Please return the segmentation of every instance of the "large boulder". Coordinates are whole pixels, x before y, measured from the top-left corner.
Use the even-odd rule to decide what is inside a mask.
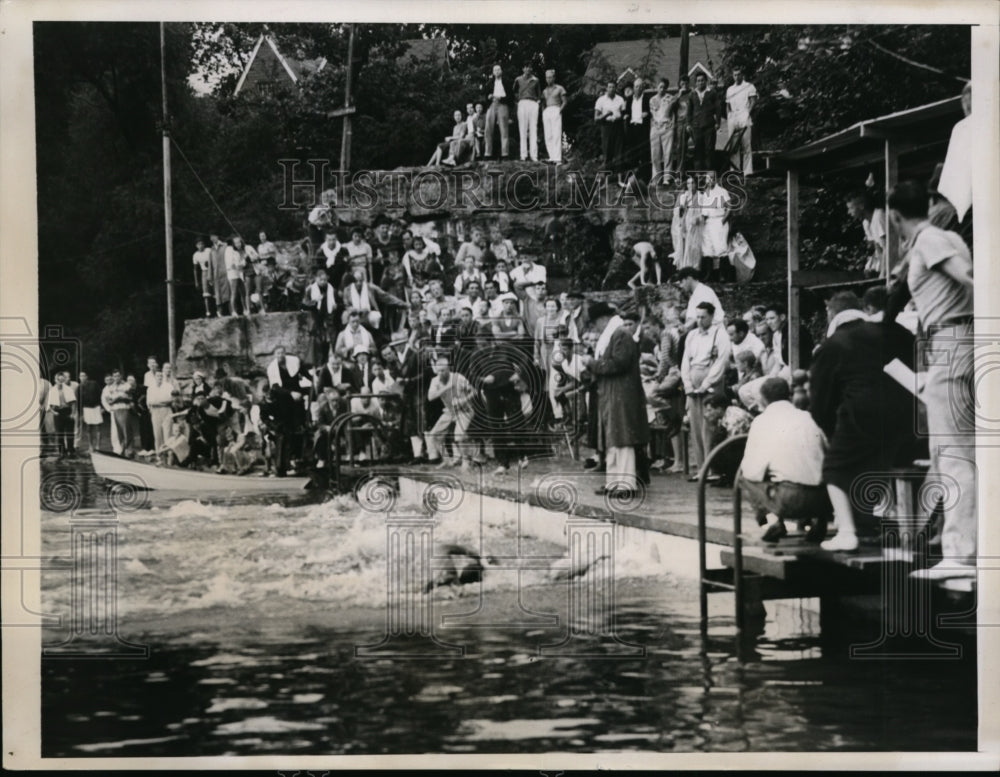
[[[304,355],[309,349],[311,323],[309,314],[304,312],[286,312],[230,317],[194,319],[186,321],[182,341],[177,353],[175,370],[180,377],[189,377],[196,370],[212,373],[226,363],[237,374],[246,376],[263,373],[277,346],[284,346],[290,354]]]

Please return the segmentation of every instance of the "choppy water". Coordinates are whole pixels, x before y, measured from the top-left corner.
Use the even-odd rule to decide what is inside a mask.
[[[851,661],[818,639],[816,621],[801,609],[772,613],[750,663],[735,661],[729,597],[712,597],[717,612],[707,642],[698,629],[696,584],[675,577],[641,553],[618,555],[615,568],[616,640],[589,637],[540,657],[537,648],[565,640],[569,584],[538,572],[487,570],[485,580],[455,599],[440,591],[432,598],[436,638],[463,652],[417,660],[356,655],[356,647],[380,643],[386,632],[386,530],[382,516],[362,511],[346,497],[316,504],[315,497],[193,500],[152,493],[146,506],[120,515],[118,625],[122,639],[149,647],[148,659],[43,659],[43,754],[47,756],[165,756],[286,753],[311,754],[592,751],[947,750],[975,748],[975,670],[972,662]],[[438,516],[434,539],[508,555],[559,558],[566,550],[465,510]],[[44,511],[43,550],[51,558],[70,555],[68,514]],[[44,573],[42,602],[49,613],[68,613],[72,592],[68,570]],[[441,629],[441,617],[468,615],[481,605],[492,623],[517,615],[519,628],[458,624]],[[100,505],[101,485],[84,482],[85,505]],[[66,636],[55,630],[45,635],[49,645]],[[549,625],[539,615],[559,615],[559,623]]]

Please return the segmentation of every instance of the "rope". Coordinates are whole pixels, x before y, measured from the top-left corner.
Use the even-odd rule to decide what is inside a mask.
[[[212,195],[208,188],[196,171],[172,135],[171,142],[178,151],[185,162],[215,207],[232,230],[233,233],[241,236],[239,231],[233,224]]]
[[[890,50],[870,39],[866,41],[870,46],[911,66],[919,68],[966,83],[970,80],[949,74],[942,70],[910,59]]]

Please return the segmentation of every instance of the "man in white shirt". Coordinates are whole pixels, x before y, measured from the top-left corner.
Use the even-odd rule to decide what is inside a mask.
[[[604,168],[621,174],[621,158],[623,139],[623,128],[622,119],[625,108],[625,101],[621,96],[616,94],[616,85],[615,81],[608,81],[605,93],[599,96],[595,103],[594,118],[600,127]]]
[[[246,291],[243,276],[243,256],[233,244],[238,236],[234,235],[230,237],[230,244],[225,247],[225,261],[226,273],[230,289],[231,316],[238,316],[237,307],[241,308],[239,314],[246,313]]]
[[[444,410],[432,429],[427,432],[425,437],[430,462],[440,460],[440,466],[455,465],[461,458],[463,469],[468,469],[469,465],[468,452],[465,445],[473,414],[471,399],[474,390],[464,376],[451,370],[449,357],[444,354],[438,356],[435,362],[437,373],[432,379],[428,391],[428,400],[442,399]],[[454,451],[456,456],[449,461],[444,458],[444,439],[448,431],[454,429]]]
[[[744,80],[744,74],[741,67],[735,67],[733,71],[734,83],[726,90],[728,136],[730,140],[733,166],[745,174],[753,174],[751,133],[752,115],[757,99],[757,92],[754,85]],[[734,134],[742,130],[742,136],[738,143],[733,143]]]
[[[193,255],[192,260],[194,268],[195,284],[201,291],[204,304],[206,317],[211,317],[210,301],[213,295],[211,276],[211,251],[206,245],[204,239],[198,238],[196,242],[196,250]]]
[[[708,302],[713,306],[714,312],[713,324],[722,324],[724,320],[724,311],[716,294],[710,287],[700,281],[698,271],[692,268],[682,268],[675,276],[680,287],[689,297],[684,319],[684,331],[688,332],[694,329],[696,324],[698,306],[703,302]]]
[[[649,99],[649,106],[651,119],[649,137],[652,172],[650,183],[654,185],[662,183],[665,175],[669,171],[673,154],[674,132],[674,122],[676,114],[676,97],[668,93],[669,79],[661,78],[657,85],[657,92]]]
[[[819,540],[825,533],[825,526],[832,513],[828,492],[822,481],[822,465],[827,443],[826,437],[808,412],[795,408],[790,401],[790,388],[784,379],[771,377],[765,380],[760,390],[763,412],[752,422],[741,466],[741,490],[758,512],[758,523],[765,527],[761,537],[766,541],[776,541],[788,533],[784,521],[790,519],[813,524],[806,539]]]
[[[348,312],[347,325],[337,336],[335,343],[334,350],[344,358],[351,358],[355,349],[359,346],[363,346],[371,351],[375,346],[373,335],[365,327],[361,326],[360,312],[352,309]]]
[[[727,326],[727,331],[732,343],[732,356],[735,361],[739,353],[746,351],[751,352],[759,362],[765,350],[765,345],[754,333],[750,332],[748,323],[742,319],[736,319]],[[739,362],[736,360],[735,368],[739,371]],[[743,375],[738,375],[742,379]]]
[[[919,574],[928,578],[971,577],[976,574],[977,545],[976,472],[976,398],[974,308],[974,265],[967,246],[956,232],[944,230],[929,224],[927,190],[916,181],[902,181],[889,194],[890,218],[904,240],[905,260],[908,266],[907,284],[916,307],[923,335],[918,344],[927,365],[926,378],[920,395],[926,408],[931,464],[926,483],[940,482],[949,494],[943,501],[942,561]]]
[[[74,413],[77,405],[77,398],[73,389],[68,383],[69,374],[65,372],[60,372],[55,375],[55,382],[50,388],[47,395],[47,409],[52,416],[54,423],[55,434],[58,446],[58,455],[60,459],[74,455],[75,419]]]
[[[711,446],[711,426],[704,416],[705,400],[712,394],[721,393],[726,368],[729,362],[731,345],[727,334],[720,323],[713,323],[717,311],[710,302],[702,302],[697,305],[696,327],[687,334],[681,365],[681,376],[687,401],[687,408],[695,465],[699,470]],[[697,480],[697,474],[690,479]]]
[[[530,255],[522,254],[520,258],[520,263],[510,271],[509,276],[514,291],[522,300],[525,296],[534,300],[538,300],[538,284],[547,282],[547,271],[545,266],[534,262]]]
[[[543,122],[545,143],[548,154],[548,161],[557,165],[562,163],[562,113],[568,101],[566,91],[563,87],[555,82],[555,70],[550,69],[545,71],[546,86],[543,90],[543,96],[545,105],[543,112]]]

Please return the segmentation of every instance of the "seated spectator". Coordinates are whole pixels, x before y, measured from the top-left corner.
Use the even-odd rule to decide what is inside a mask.
[[[457,311],[455,298],[445,295],[443,285],[439,280],[433,280],[428,284],[429,300],[425,301],[423,308],[431,325],[437,327],[441,325],[449,318],[455,315]]]
[[[846,202],[849,215],[852,219],[861,221],[865,239],[870,255],[864,270],[866,277],[883,277],[887,269],[885,265],[885,251],[886,220],[884,209],[877,207],[874,198],[869,191],[859,191],[849,196]]]
[[[763,411],[751,424],[741,467],[741,490],[756,510],[758,523],[765,528],[761,537],[769,543],[787,535],[785,520],[795,520],[812,526],[806,538],[813,541],[822,541],[832,510],[827,490],[822,480],[822,466],[827,443],[825,436],[808,412],[795,408],[789,400],[790,394],[788,384],[783,379],[771,377],[765,380],[760,392]]]
[[[784,362],[774,343],[774,332],[764,323],[758,330],[758,336],[765,347],[759,359],[761,377],[743,382],[738,391],[738,396],[741,404],[749,410],[755,412],[761,410],[760,395],[760,389],[764,381],[770,377],[780,377],[788,381],[791,377],[790,370]]]
[[[467,296],[466,287],[469,283],[473,282],[478,283],[481,287],[486,281],[485,274],[477,270],[475,266],[476,258],[467,254],[462,262],[462,270],[457,276],[454,282],[454,291],[456,297],[462,297]]]
[[[352,352],[352,357],[354,361],[354,370],[360,384],[359,392],[370,391],[373,375],[370,362],[370,352],[369,347],[362,345],[356,345]]]
[[[364,266],[366,273],[366,280],[371,280],[373,277],[373,251],[371,246],[364,238],[364,230],[360,227],[354,227],[351,232],[351,241],[345,246],[349,261],[353,267],[354,260],[364,258]]]
[[[763,342],[753,333],[745,319],[737,319],[727,324],[727,331],[732,343],[732,354],[738,370],[738,355],[747,350],[755,357],[755,361],[760,359],[765,349]]]
[[[412,248],[406,251],[403,256],[402,263],[407,275],[409,285],[411,289],[419,288],[431,280],[441,280],[444,276],[444,269],[437,255],[427,245],[425,239],[421,236],[417,235],[412,238]]]
[[[876,323],[880,323],[883,319],[887,301],[887,292],[885,286],[881,285],[871,287],[866,290],[862,298],[863,311],[867,315],[869,320]]]
[[[327,383],[323,388],[322,396],[317,404],[315,424],[312,439],[312,455],[316,462],[317,469],[325,468],[331,445],[330,434],[333,425],[337,418],[347,412],[347,405],[341,397],[341,391],[335,386]]]
[[[491,324],[494,338],[498,340],[505,340],[522,339],[526,337],[526,331],[524,323],[517,310],[518,298],[512,293],[504,293],[499,298],[503,306],[500,316]]]
[[[485,238],[482,229],[477,226],[472,226],[468,233],[466,240],[462,242],[455,256],[455,265],[465,268],[466,264],[466,260],[471,257],[474,261],[473,266],[482,259],[487,249]]]
[[[457,110],[453,113],[454,126],[451,135],[445,138],[444,142],[439,144],[428,163],[432,167],[442,165],[454,166],[465,162],[472,156],[475,140],[469,134],[469,127],[461,111]]]
[[[707,448],[709,452],[728,438],[747,433],[753,417],[743,408],[733,405],[723,396],[715,394],[707,397],[704,402],[703,415],[708,440]],[[712,473],[707,479],[715,487],[731,487],[739,466],[739,456],[735,449],[731,448],[718,453],[713,460],[710,469]]]
[[[375,340],[370,331],[361,325],[361,312],[352,308],[346,311],[346,326],[337,336],[334,347],[335,351],[343,358],[350,358],[355,348],[360,345],[370,350],[375,348]]]
[[[508,271],[509,263],[505,260],[498,258],[494,265],[494,271],[491,278],[497,285],[499,293],[504,294],[512,291],[512,282]]]
[[[736,357],[736,366],[737,382],[730,386],[730,395],[737,399],[740,397],[739,393],[742,388],[748,384],[764,377],[762,371],[760,363],[752,352],[747,349],[738,353]],[[759,408],[760,404],[758,400],[756,404]],[[747,407],[748,410],[752,408]]]
[[[353,271],[351,283],[343,290],[343,299],[346,310],[345,319],[348,311],[356,311],[364,319],[364,324],[375,333],[380,330],[383,317],[383,312],[392,309],[406,309],[407,304],[404,300],[386,292],[379,287],[367,281],[363,270],[358,268]]]

